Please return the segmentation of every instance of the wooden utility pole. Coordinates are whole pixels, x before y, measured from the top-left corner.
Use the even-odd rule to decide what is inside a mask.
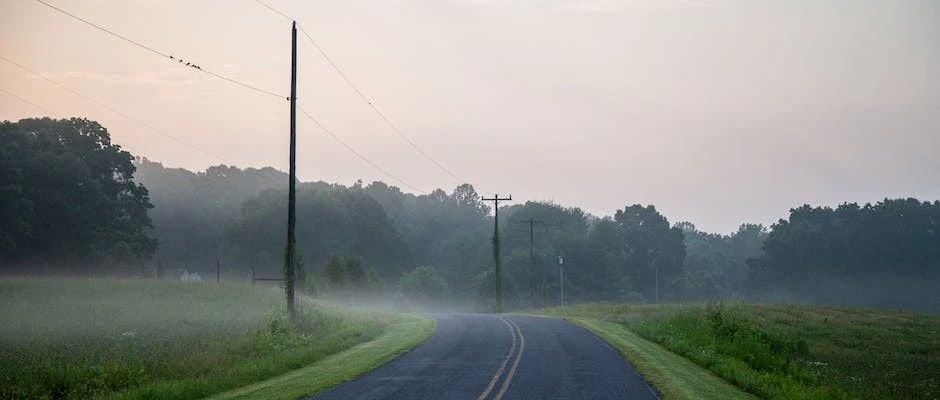
[[[537,280],[536,273],[534,251],[534,225],[544,223],[544,221],[536,220],[530,217],[529,220],[521,221],[521,223],[528,224],[530,233],[529,260],[529,273],[530,295],[533,300],[536,296],[536,288],[545,285],[545,274],[542,270],[542,282],[540,286],[534,282]],[[540,300],[540,306],[542,306],[541,301],[541,296],[539,296]]]
[[[288,207],[287,240],[285,255],[285,289],[289,316],[292,322],[296,324],[297,320],[295,305],[295,295],[294,291],[295,283],[295,209],[296,195],[295,191],[296,173],[296,95],[297,61],[297,33],[296,22],[293,21],[291,35],[292,44],[291,57],[290,121],[289,180]]]
[[[495,305],[495,312],[501,313],[503,308],[501,271],[500,252],[500,246],[498,218],[499,201],[512,201],[511,195],[508,197],[502,198],[496,193],[493,198],[482,198],[483,201],[494,201],[494,232],[492,241],[494,261],[495,267],[494,271],[496,304]]]
[[[217,258],[216,269],[216,273],[217,283],[220,283],[221,275],[221,265],[220,260],[221,259]]]

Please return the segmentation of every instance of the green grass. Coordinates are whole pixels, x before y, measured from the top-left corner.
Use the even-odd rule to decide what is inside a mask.
[[[642,338],[629,330],[623,325],[611,322],[591,319],[576,319],[571,321],[590,330],[619,350],[656,390],[667,400],[707,400],[712,399],[735,400],[753,400],[753,396],[746,393],[690,361],[669,351],[658,345]]]
[[[135,280],[60,280],[4,279],[0,281],[0,399],[77,399],[100,398],[129,399],[190,399],[201,398],[268,379],[312,364],[401,328],[402,324],[414,323],[414,318],[359,311],[301,302],[301,324],[295,329],[282,313],[283,295],[280,290],[201,283],[160,282]],[[364,362],[350,367],[351,372],[362,370]]]
[[[314,364],[256,384],[234,390],[212,397],[213,400],[248,400],[255,399],[278,400],[293,400],[305,395],[313,394],[361,375],[409,350],[429,337],[435,330],[436,323],[429,318],[412,315],[406,315],[400,322],[396,322],[384,333],[375,340],[358,345],[348,350],[326,358]]]
[[[596,304],[545,310],[545,314],[605,320],[660,345],[733,383],[737,386],[764,399],[940,399],[940,318],[912,313],[808,306],[760,305],[735,305],[719,307],[697,305],[641,306]]]

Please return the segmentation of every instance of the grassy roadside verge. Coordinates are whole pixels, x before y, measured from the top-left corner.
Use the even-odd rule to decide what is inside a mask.
[[[589,304],[543,310],[543,314],[565,317],[571,319],[602,320],[623,331],[614,336],[634,336],[656,344],[760,398],[813,400],[856,399],[865,400],[940,399],[940,317],[900,311],[854,309],[800,305],[767,305],[737,304],[721,306],[691,305],[641,305]]]
[[[197,399],[263,381],[315,363],[365,343],[372,343],[392,331],[401,331],[403,322],[414,321],[415,317],[350,309],[305,301],[301,303],[299,328],[289,323],[283,312],[283,293],[278,289],[209,283],[190,283],[134,280],[44,279],[3,278],[0,284],[0,399]]]
[[[591,319],[571,318],[569,320],[589,330],[617,349],[660,394],[664,400],[705,400],[714,399],[737,400],[755,400],[755,397],[744,392],[689,360],[673,353],[658,345],[642,338],[622,325],[611,322]]]
[[[305,395],[310,395],[357,377],[393,359],[423,342],[435,331],[436,323],[428,317],[407,314],[402,316],[398,322],[394,323],[382,334],[375,339],[324,359],[312,365],[292,371],[283,375],[245,387],[230,391],[210,398],[214,400],[251,400],[255,399],[276,400],[293,400]]]

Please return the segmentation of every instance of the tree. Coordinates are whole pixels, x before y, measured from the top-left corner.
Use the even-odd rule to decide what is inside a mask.
[[[648,299],[653,299],[657,294],[677,295],[677,280],[681,274],[685,255],[682,230],[670,226],[668,220],[657,211],[654,206],[632,205],[616,212],[614,218],[623,231],[625,242],[624,254],[628,273],[638,290]]]
[[[158,240],[160,245],[155,255],[168,267],[186,265],[190,270],[213,267],[218,258],[227,269],[236,266],[261,268],[261,273],[280,277],[280,270],[265,270],[264,266],[258,265],[264,258],[252,260],[226,247],[226,231],[241,215],[242,206],[246,200],[268,189],[287,187],[288,175],[269,167],[260,169],[250,168],[243,169],[222,165],[212,166],[203,171],[192,172],[181,168],[171,168],[144,158],[135,161],[138,170],[136,178],[149,189],[154,208],[149,213],[154,225],[153,234]],[[307,184],[329,186],[324,183]]]
[[[767,234],[766,228],[759,224],[744,224],[732,235],[713,234],[699,231],[690,222],[679,222],[675,226],[683,232],[686,255],[682,277],[684,297],[693,300],[719,300],[729,297],[736,297],[742,294],[747,272],[747,260],[760,255],[764,238]]]
[[[940,309],[935,290],[940,278],[940,202],[922,202],[916,199],[886,199],[875,204],[844,203],[835,208],[804,205],[790,210],[789,218],[774,223],[764,243],[762,255],[750,261],[749,288],[756,297],[785,296],[820,302],[859,305],[886,305],[927,309]]]
[[[7,264],[24,264],[49,263],[82,267],[93,265],[125,265],[150,258],[156,247],[156,242],[148,233],[151,223],[147,210],[152,208],[146,188],[134,180],[135,168],[132,155],[111,142],[109,132],[97,122],[78,118],[56,120],[44,118],[0,123],[0,202],[3,210],[0,214],[0,246],[3,250],[0,262]]]
[[[402,276],[398,283],[399,290],[404,296],[410,300],[420,303],[429,303],[442,300],[447,292],[447,284],[438,274],[435,268],[428,266],[420,266]]]
[[[354,255],[367,264],[375,266],[378,274],[386,279],[396,279],[410,259],[407,247],[380,205],[360,190],[338,187],[325,189],[320,187],[301,184],[297,192],[297,247],[304,255],[309,265],[324,265],[331,256],[338,254]],[[277,266],[283,239],[284,218],[279,218],[286,213],[286,197],[281,190],[269,190],[247,200],[243,205],[241,217],[228,228],[228,242],[235,252],[244,259],[253,259],[260,265]]]
[[[374,297],[381,294],[384,290],[384,283],[372,268],[365,267],[361,259],[354,256],[343,256],[333,255],[324,267],[320,275],[320,292],[330,295],[337,295],[352,300],[358,297]]]

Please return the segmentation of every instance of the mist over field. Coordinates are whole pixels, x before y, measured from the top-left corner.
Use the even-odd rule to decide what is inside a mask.
[[[152,1],[0,0],[0,400],[438,400],[622,399],[655,400],[940,400],[940,23],[940,3],[934,1],[540,0],[357,1],[231,0],[220,2]]]
[[[940,271],[940,203],[909,199],[888,199],[872,204],[844,203],[835,208],[795,204],[788,217],[768,226],[744,222],[732,235],[699,231],[693,221],[672,221],[652,205],[628,204],[613,215],[592,215],[575,206],[531,199],[501,206],[499,223],[503,299],[509,310],[560,304],[562,272],[567,302],[716,302],[743,301],[807,303],[932,311],[940,310],[936,292]],[[90,120],[30,119],[4,124],[6,171],[17,171],[6,192],[7,214],[4,235],[3,271],[9,276],[136,277],[178,280],[197,275],[200,280],[245,283],[254,278],[283,279],[283,233],[286,229],[286,174],[273,168],[254,169],[220,165],[198,172],[169,167],[144,158],[135,158],[109,141],[107,129]],[[493,209],[470,184],[417,195],[380,181],[347,185],[321,182],[299,182],[297,196],[298,287],[304,293],[350,303],[376,301],[429,305],[437,309],[490,311],[493,306]],[[27,168],[40,162],[53,168],[41,170]],[[78,185],[57,184],[72,178]]]

